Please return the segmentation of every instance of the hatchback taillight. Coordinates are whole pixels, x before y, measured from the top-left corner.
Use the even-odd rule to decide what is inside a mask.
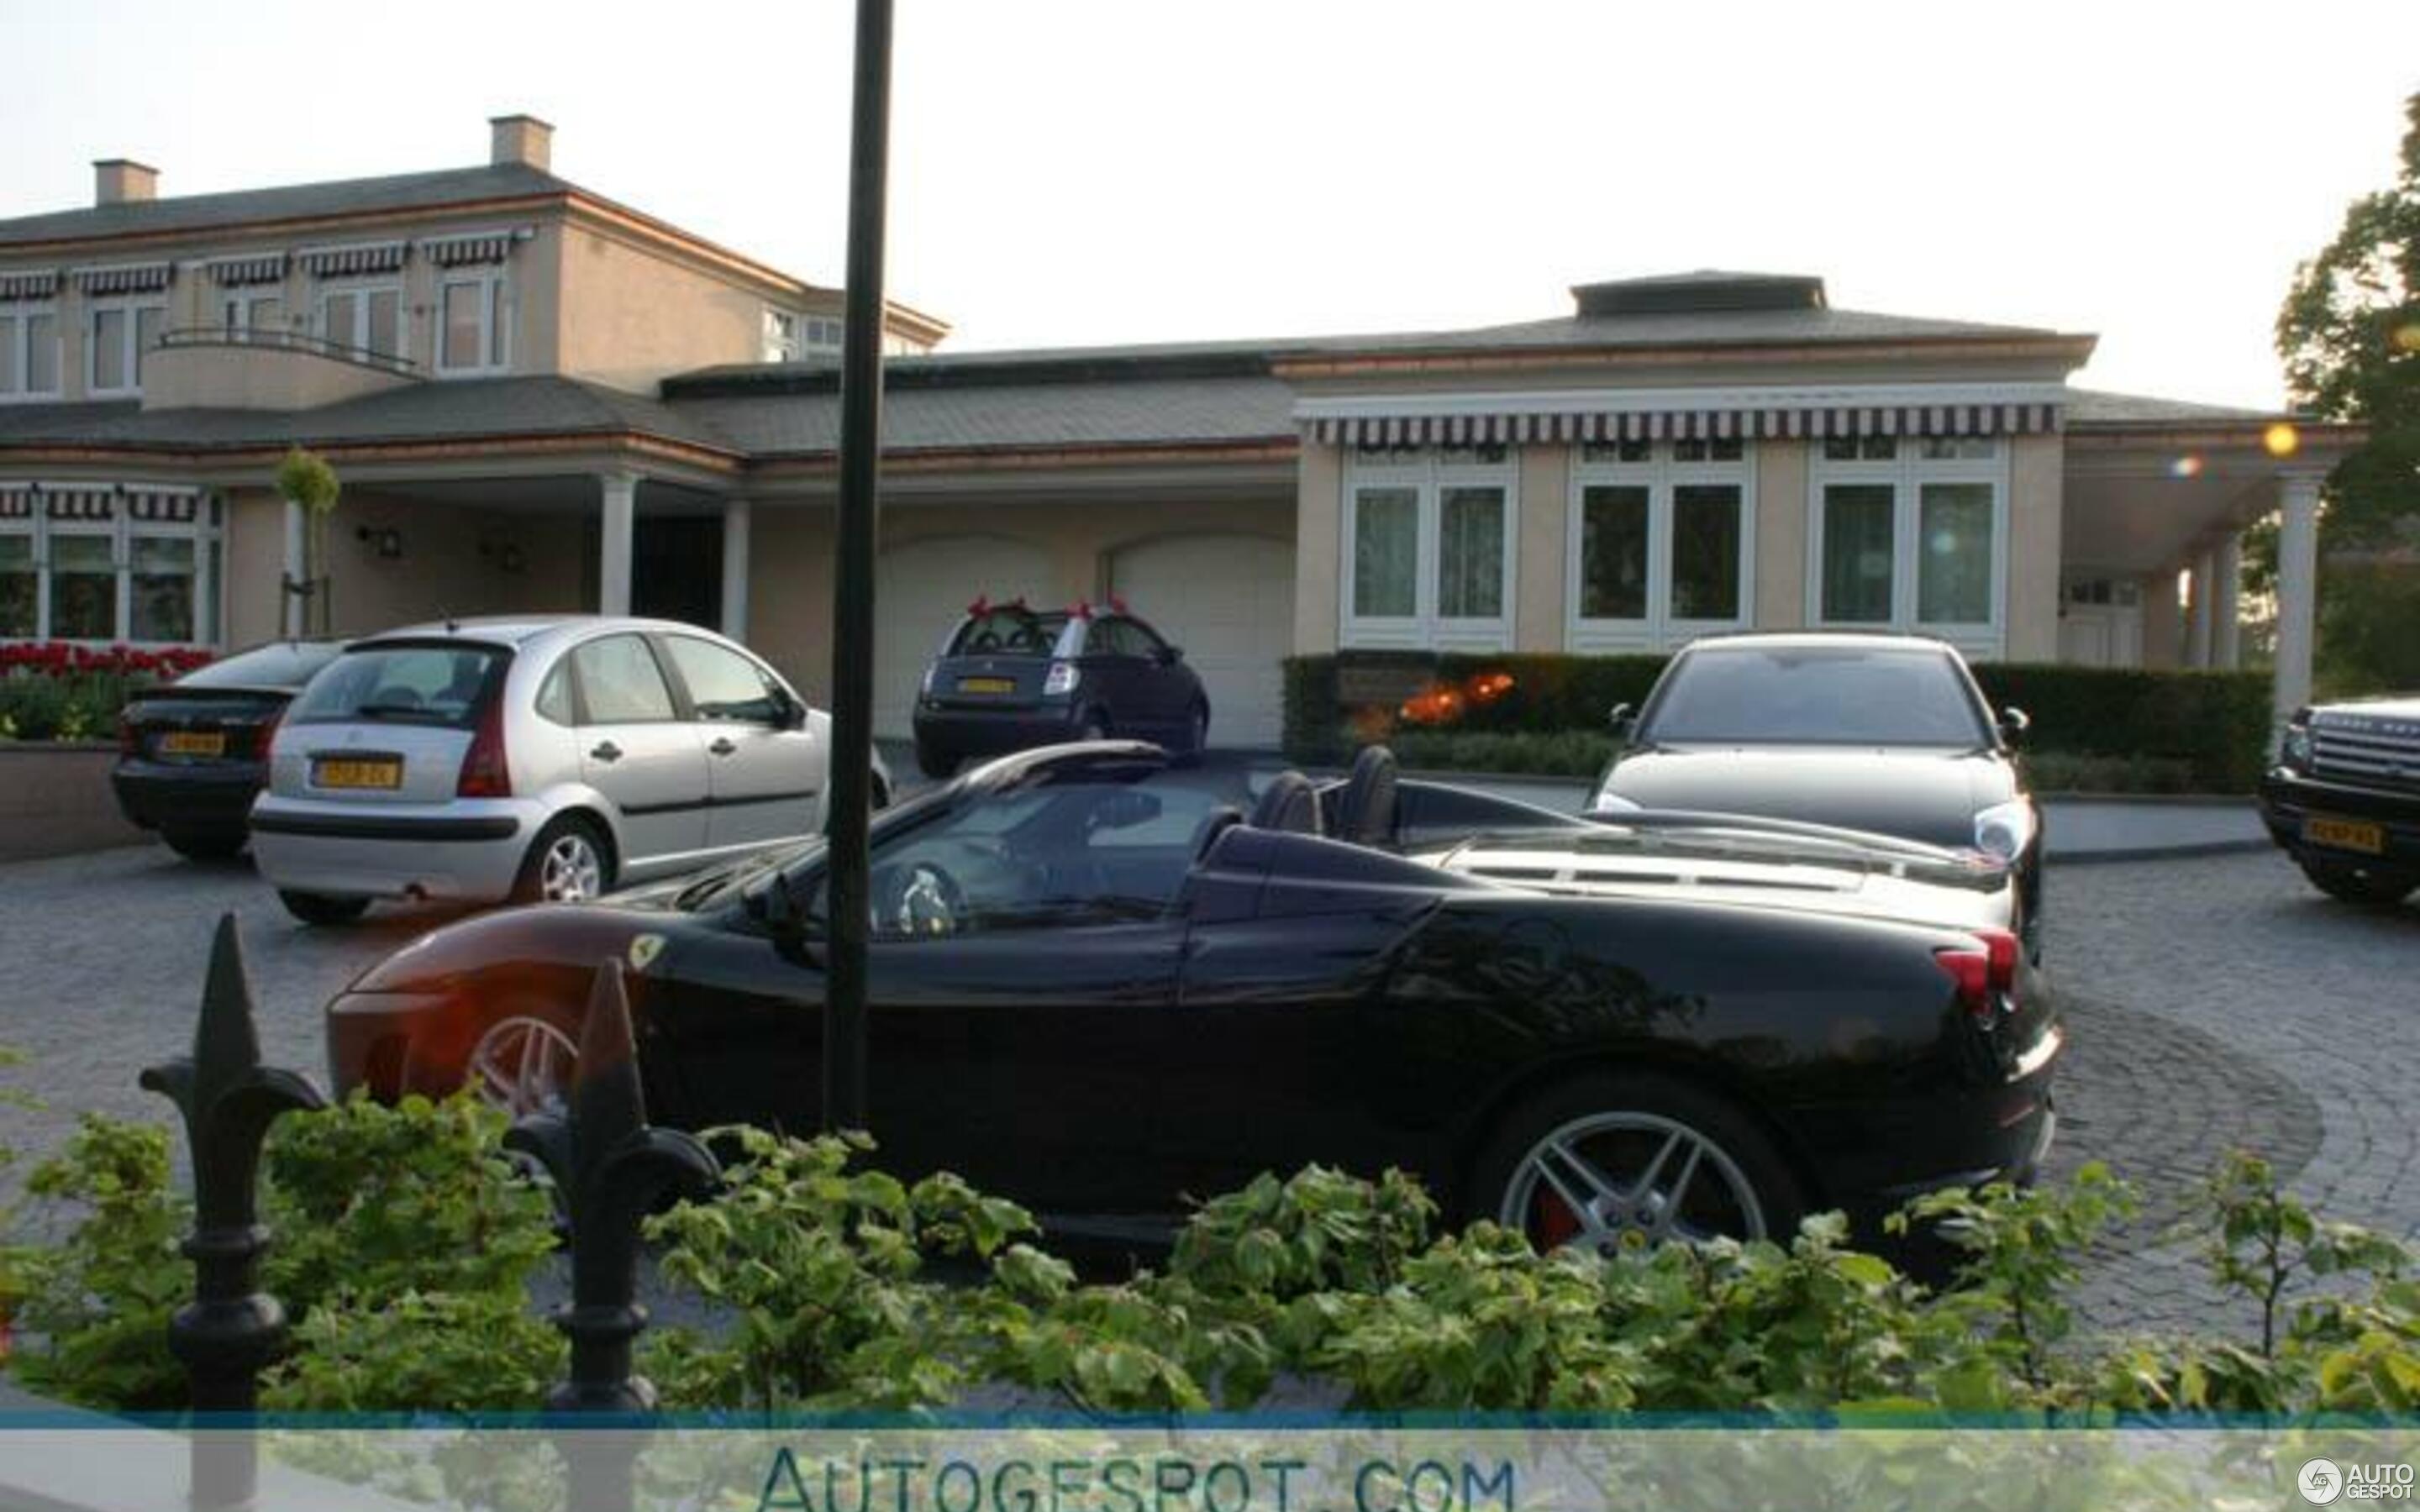
[[[1994,927],[1975,931],[1973,946],[1947,947],[1934,951],[1934,960],[1954,981],[1959,1004],[1978,1019],[1988,1019],[2003,1005],[2014,1007],[2019,943],[2014,933]]]
[[[256,760],[266,762],[271,757],[275,736],[286,712],[284,706],[272,710],[256,728],[253,736],[253,753]]]
[[[503,700],[500,689],[489,696],[478,717],[473,741],[464,757],[458,780],[457,796],[470,798],[510,797],[512,790],[504,739]]]
[[[122,711],[118,717],[116,726],[118,752],[124,757],[134,757],[140,754],[140,737],[133,720]]]

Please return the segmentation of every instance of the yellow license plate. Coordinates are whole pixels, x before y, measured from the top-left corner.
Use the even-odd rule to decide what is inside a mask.
[[[957,684],[958,690],[965,693],[1001,694],[1014,692],[1016,685],[1013,679],[997,677],[962,677]]]
[[[158,740],[158,749],[162,754],[195,757],[219,757],[225,755],[225,736],[222,732],[171,732],[163,733]]]
[[[398,759],[370,759],[322,760],[314,764],[314,785],[323,788],[359,789],[395,789],[400,786],[402,764]]]
[[[2303,826],[2303,839],[2314,844],[2373,855],[2383,854],[2385,834],[2378,824],[2329,818],[2312,817],[2305,820]]]

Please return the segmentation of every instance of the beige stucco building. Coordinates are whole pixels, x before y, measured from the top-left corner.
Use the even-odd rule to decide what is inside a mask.
[[[1650,652],[1719,630],[1817,625],[1893,627],[1944,636],[1977,658],[2216,667],[2236,663],[2236,539],[2245,524],[2284,511],[2279,699],[2306,689],[2317,482],[2356,436],[2273,415],[2104,393],[2079,385],[2090,335],[1835,310],[1817,278],[1705,272],[1580,285],[1562,310],[1513,327],[1282,342],[937,355],[946,325],[902,304],[889,310],[876,722],[901,731],[923,661],[959,607],[979,594],[1062,601],[1121,594],[1186,647],[1212,691],[1215,739],[1250,746],[1276,740],[1283,656],[1344,648]],[[99,163],[93,207],[0,222],[0,638],[233,646],[287,632],[316,609],[345,634],[437,615],[511,609],[637,609],[715,625],[749,640],[811,691],[828,685],[841,297],[552,176],[543,122],[496,119],[484,166],[181,199],[159,196],[153,170],[123,160]],[[321,605],[304,603],[299,518],[270,484],[291,444],[326,455],[344,479]]]

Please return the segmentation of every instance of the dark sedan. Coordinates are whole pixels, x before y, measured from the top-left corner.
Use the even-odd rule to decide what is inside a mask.
[[[122,709],[118,728],[120,758],[111,777],[120,810],[132,824],[159,833],[169,847],[191,858],[233,856],[248,842],[248,810],[267,780],[269,747],[288,703],[344,647],[334,641],[284,641],[256,646],[207,665],[165,686],[146,690]]]
[[[1804,1211],[1842,1207],[1863,1226],[1918,1191],[2027,1172],[2051,1137],[2050,1076],[2062,1041],[2050,995],[2005,929],[2007,872],[1930,846],[1749,821],[1607,826],[1455,789],[1396,780],[1390,757],[1373,749],[1326,800],[1298,775],[1280,775],[1244,814],[1210,773],[1176,769],[1156,747],[1105,742],[1005,757],[875,819],[870,1113],[889,1166],[908,1174],[946,1166],[1055,1217],[1162,1224],[1197,1196],[1311,1162],[1417,1170],[1453,1212],[1516,1223],[1547,1243],[1784,1233]],[[598,903],[504,912],[442,927],[365,974],[327,1009],[334,1078],[388,1098],[474,1081],[509,1107],[548,1105],[573,1074],[577,1016],[599,961],[628,963],[649,1109],[671,1125],[818,1123],[824,851],[814,841],[688,883]]]
[[[923,677],[912,723],[918,764],[927,777],[947,778],[968,758],[997,755],[1060,742],[1117,737],[1153,740],[1185,755],[1199,755],[1206,742],[1211,710],[1202,685],[1178,648],[1117,601],[1101,609],[1080,604],[1068,612],[1031,610],[1021,603],[995,606],[978,600],[951,634]]]
[[[1912,636],[1766,633],[1711,638],[1685,647],[1665,669],[1635,720],[1625,705],[1613,713],[1626,742],[1599,779],[1590,810],[1612,817],[1636,809],[1703,810],[1798,820],[1898,836],[1954,849],[1976,850],[2011,867],[2019,877],[2020,932],[2037,953],[2040,936],[2042,823],[2014,754],[2028,721],[2022,710],[1992,711],[1958,651],[1944,642]]]

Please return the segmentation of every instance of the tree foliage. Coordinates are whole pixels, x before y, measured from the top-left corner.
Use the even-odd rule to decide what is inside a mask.
[[[2408,125],[2394,183],[2352,202],[2334,240],[2299,269],[2276,323],[2276,341],[2292,403],[2319,418],[2368,426],[2369,441],[2335,470],[2323,533],[2330,547],[2366,547],[2390,543],[2407,521],[2420,521],[2420,93],[2406,102]]]

